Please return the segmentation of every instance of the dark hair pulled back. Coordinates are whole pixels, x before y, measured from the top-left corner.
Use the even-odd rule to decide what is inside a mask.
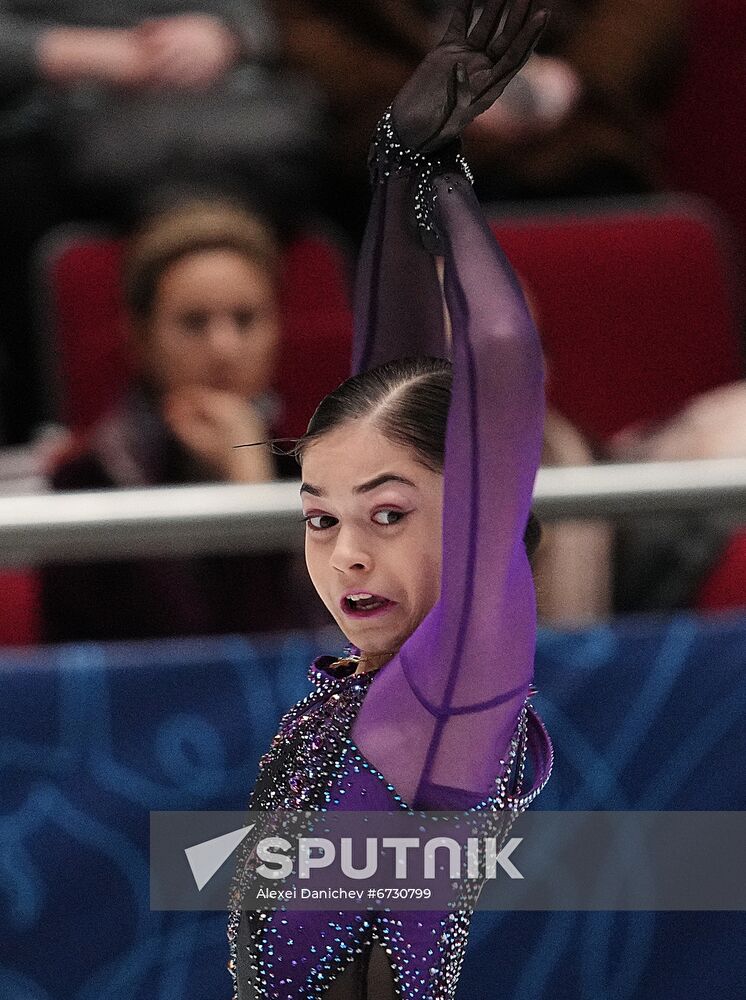
[[[417,357],[392,361],[349,378],[323,399],[312,416],[305,433],[296,442],[293,452],[298,462],[302,464],[303,452],[313,443],[334,429],[353,419],[372,416],[376,425],[384,436],[395,443],[411,449],[420,463],[433,471],[443,472],[447,419],[452,387],[452,365],[445,358]],[[524,535],[524,542],[529,559],[533,559],[541,537],[541,527],[537,517],[530,511]]]

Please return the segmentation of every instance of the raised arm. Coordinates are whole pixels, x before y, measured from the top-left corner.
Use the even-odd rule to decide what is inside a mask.
[[[375,183],[371,208],[358,264],[355,293],[352,371],[356,373],[402,357],[429,356],[446,358],[450,356],[444,329],[443,299],[434,257],[423,245],[413,211],[416,179],[413,173],[393,171]]]
[[[437,172],[456,165],[458,137],[466,125],[495,101],[528,58],[548,18],[535,0],[487,0],[477,23],[468,31],[477,5],[470,0],[457,0],[451,22],[442,41],[425,59],[395,99],[389,124],[404,149],[401,157],[390,148],[382,150],[381,133],[371,153],[371,166],[376,182],[357,272],[353,353],[353,374],[396,358],[421,355],[449,357],[443,321],[443,305],[434,256],[445,252],[437,231],[422,218],[430,200],[422,186],[426,179],[418,164],[430,160]]]
[[[428,808],[458,808],[475,804],[491,792],[526,699],[533,672],[536,623],[534,586],[523,540],[541,448],[544,409],[543,364],[540,344],[517,281],[485,222],[468,180],[460,174],[447,173],[435,178],[435,224],[444,261],[444,288],[452,328],[453,384],[445,451],[442,585],[438,603],[400,651],[375,677],[353,728],[353,738],[364,753],[411,805]],[[492,19],[477,40],[488,52],[509,54],[513,71],[522,63],[544,22],[543,13],[533,13],[528,2],[487,4],[483,16]],[[453,71],[447,94],[456,109],[466,107],[466,91],[475,92],[474,71],[463,72],[463,55],[449,54],[461,68]],[[456,27],[463,32],[470,14],[463,3],[455,13]],[[400,355],[413,353],[408,340],[408,326],[400,326]],[[378,233],[392,230],[373,216]],[[507,6],[504,32],[495,30]],[[428,120],[424,96],[421,122]],[[502,68],[502,87],[511,78]],[[379,259],[383,259],[385,244],[378,244]],[[379,288],[380,298],[390,293],[388,287]],[[425,93],[421,79],[415,92]]]

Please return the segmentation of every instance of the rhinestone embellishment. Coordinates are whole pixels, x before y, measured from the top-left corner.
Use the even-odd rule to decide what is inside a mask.
[[[415,176],[414,211],[418,226],[428,236],[439,242],[440,237],[434,223],[434,215],[437,192],[433,183],[436,173],[443,171],[446,165],[443,158],[433,157],[408,149],[402,145],[394,129],[390,106],[378,122],[369,161],[369,168],[374,182],[381,182],[393,172],[411,171]],[[472,172],[464,156],[459,151],[454,162],[471,184],[474,180]]]
[[[457,885],[456,909],[446,912],[391,912],[388,908],[363,914],[344,911],[314,913],[276,909],[242,912],[239,905],[244,868],[241,857],[237,866],[227,930],[229,947],[228,968],[233,980],[233,1000],[297,1000],[323,996],[332,981],[374,941],[384,948],[392,967],[397,1000],[453,1000],[464,959],[472,912],[481,888],[479,880],[470,879]],[[248,805],[251,810],[297,809],[323,811],[340,807],[344,796],[356,789],[361,794],[384,796],[387,808],[413,811],[383,775],[362,755],[349,733],[375,672],[349,673],[351,663],[320,656],[308,670],[313,690],[286,713],[268,751],[261,759],[259,776]],[[528,794],[523,794],[530,699],[526,699],[493,793],[465,813],[493,812],[499,837],[505,838],[513,822],[541,790],[548,777]]]

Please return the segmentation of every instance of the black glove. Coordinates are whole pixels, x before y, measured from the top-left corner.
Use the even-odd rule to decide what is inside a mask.
[[[402,144],[410,150],[429,154],[451,143],[474,118],[490,107],[529,58],[548,20],[549,12],[542,4],[547,0],[486,0],[481,4],[468,0],[456,0],[451,22],[440,44],[428,54],[394,100],[392,107],[392,123]],[[480,6],[482,11],[475,25],[469,30],[474,14]]]

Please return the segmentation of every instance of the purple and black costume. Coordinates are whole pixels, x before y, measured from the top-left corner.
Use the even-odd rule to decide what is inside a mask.
[[[541,789],[552,768],[551,742],[528,700],[535,651],[536,619],[533,579],[523,540],[542,443],[544,395],[542,350],[518,284],[486,224],[468,180],[455,169],[434,176],[434,218],[444,260],[444,288],[452,332],[452,352],[449,348],[435,259],[422,243],[412,216],[418,177],[379,143],[373,162],[377,182],[357,279],[354,369],[359,371],[401,356],[453,354],[453,382],[445,450],[442,586],[439,601],[390,662],[375,671],[356,675],[351,664],[321,656],[309,670],[314,689],[283,718],[278,734],[263,760],[249,808],[358,809],[522,810]],[[351,912],[233,911],[229,927],[236,998],[355,1000],[449,1000],[454,996],[467,939],[471,908],[445,912]],[[533,757],[533,788],[521,789],[526,751]],[[407,753],[392,757],[393,736],[407,732]]]

